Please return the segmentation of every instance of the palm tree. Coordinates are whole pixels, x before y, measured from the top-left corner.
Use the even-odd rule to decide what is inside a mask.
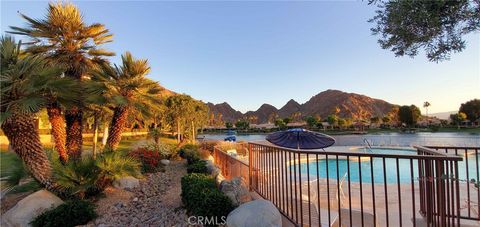
[[[65,68],[65,76],[76,79],[79,87],[83,86],[82,81],[89,77],[88,71],[100,64],[105,62],[104,56],[110,56],[114,55],[113,53],[97,47],[105,43],[112,41],[112,34],[101,24],[96,23],[89,25],[85,23],[79,10],[74,4],[58,2],[59,3],[49,3],[45,19],[34,19],[22,14],[20,14],[28,23],[27,28],[11,27],[13,34],[25,35],[32,39],[26,51],[35,54],[43,54],[52,64],[61,66]],[[83,143],[82,134],[83,126],[82,122],[83,110],[82,103],[78,103],[65,111],[66,131],[66,139],[65,144],[70,156],[77,159],[80,157]],[[61,130],[63,122],[59,116],[61,112],[54,99],[52,105],[48,105],[51,121],[53,134],[60,145],[63,141],[65,131]],[[57,149],[63,149],[61,145]]]
[[[423,105],[423,106],[426,110],[426,115],[428,119],[428,107],[432,105],[427,101],[425,101]]]
[[[112,119],[110,125],[106,147],[110,149],[115,150],[120,142],[122,134],[128,119],[129,113],[135,113],[148,116],[155,110],[157,106],[161,104],[160,96],[163,89],[158,83],[145,77],[151,71],[146,59],[136,59],[127,51],[122,57],[122,65],[113,67],[106,63],[100,68],[92,73],[92,80],[100,82],[104,84],[107,90],[104,96],[112,102],[114,106]]]
[[[62,73],[62,69],[57,67],[51,67],[44,57],[27,55],[23,54],[20,48],[21,44],[16,44],[14,39],[7,36],[0,39],[0,60],[1,64],[0,71],[0,85],[1,97],[0,101],[1,119],[0,118],[1,128],[7,137],[14,152],[22,159],[34,178],[51,190],[53,186],[51,175],[51,166],[47,156],[43,149],[37,129],[35,125],[35,113],[48,104],[50,96],[48,94],[54,91],[59,91],[58,94],[66,94],[64,89],[70,87],[73,81],[65,78],[58,78]]]

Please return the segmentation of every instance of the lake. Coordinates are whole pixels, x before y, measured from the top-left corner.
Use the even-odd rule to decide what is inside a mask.
[[[427,133],[429,132],[421,132],[417,133],[391,133],[377,134],[355,135],[332,135],[336,140],[335,146],[360,146],[364,145],[364,139],[367,139],[372,146],[404,146],[402,147],[417,145],[444,146],[480,146],[480,134],[459,133],[445,132]],[[254,141],[265,140],[266,134],[241,134],[237,136],[237,141]],[[205,136],[205,139],[212,140],[222,140],[227,136],[224,134],[203,134],[199,136]]]

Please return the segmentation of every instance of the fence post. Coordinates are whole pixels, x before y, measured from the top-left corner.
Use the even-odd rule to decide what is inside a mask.
[[[252,164],[253,166],[252,158],[251,145],[252,144],[248,143],[248,154],[249,158],[248,156],[249,162],[248,164],[249,168],[249,183],[248,188],[249,186],[249,191],[252,191]]]

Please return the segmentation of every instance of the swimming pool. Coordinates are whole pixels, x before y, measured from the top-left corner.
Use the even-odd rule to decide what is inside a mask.
[[[371,183],[372,179],[371,170],[373,165],[373,183],[410,183],[412,179],[410,168],[410,160],[406,159],[398,159],[398,169],[396,159],[392,158],[386,158],[385,163],[386,177],[383,173],[384,166],[382,158],[373,158],[373,163],[372,165],[369,159],[363,161],[340,159],[338,161],[338,174],[340,178],[348,172],[347,177],[349,177],[352,182],[360,182],[360,172],[362,183]],[[317,177],[317,171],[320,178],[327,178],[327,165],[328,167],[328,178],[333,179],[337,179],[337,162],[334,156],[329,156],[328,162],[324,159],[318,160],[318,171],[317,170],[317,161],[311,160],[308,164],[305,162],[300,163],[300,171],[305,177],[308,169],[311,179]],[[369,152],[385,154],[401,154],[412,155],[416,154],[416,150],[410,149],[372,148]],[[474,163],[478,160],[473,154],[468,156],[470,179],[476,178],[476,168],[479,166]],[[466,165],[464,157],[464,161],[458,162],[459,175],[459,179],[466,180]],[[418,180],[418,164],[416,160],[413,160],[413,179]],[[399,171],[399,179],[397,179],[397,168]],[[290,166],[298,169],[298,165],[294,165]]]

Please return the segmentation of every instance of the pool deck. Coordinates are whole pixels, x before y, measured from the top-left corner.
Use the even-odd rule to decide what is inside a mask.
[[[383,184],[375,184],[373,188],[375,191],[375,202],[376,220],[377,226],[387,226],[387,206],[388,208],[388,223],[390,226],[413,226],[413,212],[415,212],[416,226],[427,226],[426,222],[419,212],[420,205],[418,196],[419,192],[418,186],[414,190],[415,197],[415,209],[414,207],[411,184],[401,184],[398,189],[397,184],[387,184],[388,201],[385,203],[385,189]],[[365,213],[373,215],[372,184],[362,184],[362,197],[360,197],[360,183],[350,183],[350,194],[348,184],[343,185],[343,190],[345,197],[340,208],[346,209],[348,214],[349,206],[353,210],[359,211],[363,209]],[[341,221],[342,226],[348,226],[350,221],[348,216],[344,217],[340,216],[335,223],[331,223],[331,226],[339,226]],[[461,226],[479,226],[480,222],[461,219]],[[311,216],[320,215],[324,218],[326,214],[321,212],[328,212],[328,207],[321,207],[319,210],[320,214],[312,211]],[[283,216],[283,226],[296,226],[288,219]],[[308,210],[304,210],[304,226],[308,226]],[[461,204],[461,211],[464,215],[466,211],[466,201]],[[253,199],[261,199],[262,197],[255,192],[251,192]],[[331,212],[339,213],[338,206],[331,206]],[[352,218],[353,226],[362,222],[358,219]],[[463,194],[467,193],[465,185],[462,185],[460,193]],[[477,199],[476,193],[470,192],[473,200]],[[337,192],[329,192],[333,196]],[[311,192],[317,189],[312,187]],[[400,215],[403,222],[400,224]],[[399,199],[399,188],[401,197]],[[399,200],[402,200],[400,207]],[[369,226],[366,222],[364,226]],[[276,205],[281,206],[281,204]]]

